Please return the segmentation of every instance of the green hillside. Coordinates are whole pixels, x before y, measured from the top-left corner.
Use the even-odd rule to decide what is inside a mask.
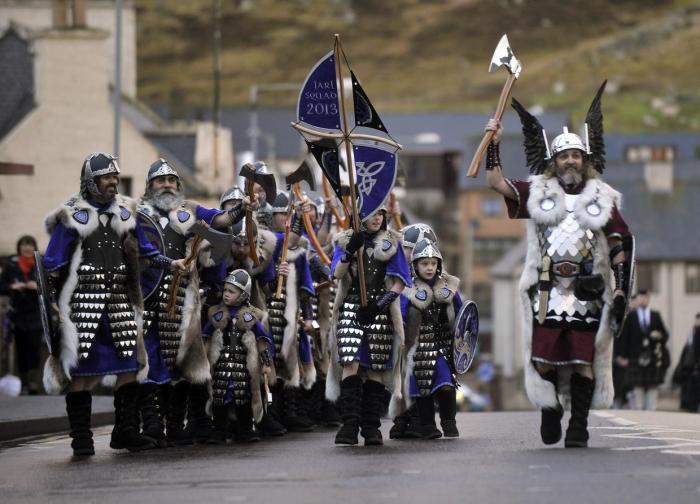
[[[700,52],[700,2],[684,0],[567,0],[223,0],[222,102],[225,106],[247,104],[249,85],[302,81],[311,66],[332,47],[333,33],[340,33],[353,69],[380,110],[407,111],[443,110],[492,112],[505,77],[504,73],[488,74],[488,63],[500,35],[507,33],[514,51],[524,66],[514,92],[525,104],[570,110],[580,119],[600,82],[607,77],[611,85],[604,107],[607,129],[631,131],[700,130],[700,74],[697,63]],[[150,104],[209,105],[212,100],[212,0],[137,0],[139,97]],[[262,94],[261,103],[293,105],[297,97],[293,92]]]

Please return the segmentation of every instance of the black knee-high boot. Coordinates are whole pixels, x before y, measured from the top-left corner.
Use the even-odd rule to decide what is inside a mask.
[[[248,402],[235,407],[237,420],[236,418],[235,440],[239,442],[256,442],[260,441],[260,434],[254,427],[251,403]]]
[[[187,428],[190,432],[195,443],[204,444],[215,444],[216,440],[213,437],[213,423],[211,418],[206,411],[206,405],[209,399],[209,389],[207,383],[203,384],[192,384],[190,388],[188,411],[188,423]]]
[[[187,403],[190,386],[189,382],[182,380],[176,384],[164,386],[162,391],[166,392],[167,397],[165,397],[166,411],[165,417],[166,423],[166,436],[169,444],[176,445],[188,445],[193,443],[192,436],[185,428],[185,419],[187,411]]]
[[[217,444],[226,444],[228,425],[228,417],[229,405],[213,405],[212,407],[214,431],[211,439]]]
[[[444,436],[450,438],[459,437],[459,432],[457,428],[456,421],[457,406],[456,399],[456,388],[446,386],[441,388],[437,392],[438,404],[440,417],[440,421]]]
[[[342,380],[340,384],[340,389],[339,408],[342,421],[343,422],[335,438],[335,444],[339,444],[354,445],[358,444],[358,438],[360,422],[360,417],[362,397],[362,380],[358,375],[353,375]]]
[[[167,447],[167,442],[164,429],[162,398],[160,392],[160,386],[154,383],[139,384],[139,410],[141,418],[142,428],[142,435],[150,439],[160,448]]]
[[[90,456],[95,454],[93,438],[93,434],[90,428],[91,424],[91,409],[92,397],[90,391],[81,391],[77,392],[70,392],[65,396],[67,413],[70,427],[71,446],[75,456]]]
[[[553,408],[543,408],[541,411],[541,425],[540,432],[543,443],[549,445],[559,442],[562,436],[561,421],[563,414],[563,409],[557,398],[557,405]],[[556,368],[540,375],[543,379],[551,383],[555,389],[555,395],[557,392],[558,384],[557,382],[558,378]]]
[[[565,447],[587,447],[589,436],[587,429],[587,421],[594,392],[594,380],[591,379],[577,373],[573,373],[571,377],[571,418],[566,432],[565,441]]]
[[[381,416],[384,409],[385,397],[385,386],[381,383],[369,379],[364,382],[362,393],[361,412],[361,434],[365,440],[365,445],[382,445],[383,441],[380,429],[381,425]]]
[[[442,437],[442,432],[436,427],[435,418],[434,398],[431,396],[417,398],[416,401],[420,422],[419,433],[420,431],[422,439],[434,439]]]
[[[114,391],[115,423],[111,436],[110,447],[114,449],[127,449],[134,452],[155,448],[155,443],[151,440],[143,436],[139,432],[139,412],[138,408],[139,390],[139,384],[135,381],[123,385]]]
[[[289,432],[309,432],[314,429],[311,421],[300,413],[299,409],[300,393],[299,388],[291,387],[283,387],[282,396],[283,394],[283,403],[282,407],[283,413],[282,422]]]

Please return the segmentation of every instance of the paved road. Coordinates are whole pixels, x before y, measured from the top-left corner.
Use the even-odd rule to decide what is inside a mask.
[[[169,504],[202,502],[319,503],[339,502],[413,503],[460,502],[587,503],[595,502],[673,504],[700,503],[700,416],[680,413],[657,413],[608,411],[596,413],[591,419],[592,447],[584,451],[541,446],[537,433],[539,418],[535,412],[459,414],[458,420],[462,437],[454,440],[418,441],[386,441],[385,447],[337,447],[332,444],[333,431],[319,431],[252,445],[174,448],[135,454],[108,449],[109,428],[96,429],[97,456],[87,460],[71,462],[69,441],[64,435],[1,448],[0,457],[0,500],[4,503],[47,502],[97,502],[101,504],[131,502],[165,502]]]

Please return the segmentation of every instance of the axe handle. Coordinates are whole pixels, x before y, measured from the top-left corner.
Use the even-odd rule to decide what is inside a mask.
[[[399,231],[403,228],[403,223],[402,225],[400,214],[393,213],[393,208],[396,203],[396,197],[392,190],[389,197],[390,202],[390,206],[392,209],[392,217],[396,230]]]
[[[182,272],[178,269],[174,274],[170,290],[170,298],[167,307],[167,311],[170,318],[174,318],[176,315],[176,308],[177,294],[181,280]],[[193,261],[197,256],[199,249],[199,247],[203,239],[201,236],[198,235],[193,238],[190,253],[185,259],[185,266],[189,267]],[[205,226],[207,225],[202,221],[199,223]]]
[[[473,178],[477,176],[479,171],[481,161],[486,151],[486,150],[494,135],[494,131],[487,131],[484,135],[478,147],[470,164],[467,176]],[[494,117],[495,118],[500,121],[502,117],[509,97],[516,78],[513,74],[509,73],[508,78],[502,90]]]
[[[280,260],[280,263],[287,261],[288,250],[290,229],[291,227],[291,218],[293,211],[294,206],[292,201],[290,202],[290,206],[287,214],[285,226],[285,231],[283,243]],[[278,274],[277,278],[277,282],[275,294],[275,299],[281,299],[282,293],[283,283],[286,278]]]
[[[323,187],[325,196],[329,201],[333,197],[328,180],[324,175],[323,178]],[[342,226],[343,219],[341,217],[337,207],[331,207],[331,210],[336,220],[336,226],[339,230]]]
[[[330,260],[323,250],[322,246],[319,242],[309,216],[307,213],[302,211],[303,222],[309,239],[319,256],[320,260],[327,266],[331,264]],[[306,199],[301,193],[299,182],[292,185],[294,193],[297,199],[303,203],[307,202]]]
[[[260,261],[258,257],[254,233],[252,216],[252,212],[246,210],[246,235],[249,247],[249,257],[253,260],[254,266],[259,267],[260,265]],[[246,191],[252,203],[254,197],[254,191],[253,184],[250,180],[246,180]]]

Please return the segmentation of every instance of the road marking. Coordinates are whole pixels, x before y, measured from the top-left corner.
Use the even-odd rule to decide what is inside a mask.
[[[668,454],[689,455],[696,455],[700,456],[700,450],[696,451],[688,450],[690,451],[678,450],[663,450],[660,452]],[[699,486],[699,490],[700,492],[700,488]]]

